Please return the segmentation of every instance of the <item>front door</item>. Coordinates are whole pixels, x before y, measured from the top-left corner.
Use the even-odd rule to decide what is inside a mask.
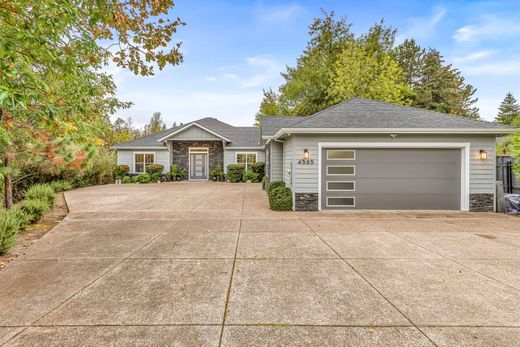
[[[190,153],[190,167],[189,180],[207,180],[208,176],[207,157],[208,153]]]

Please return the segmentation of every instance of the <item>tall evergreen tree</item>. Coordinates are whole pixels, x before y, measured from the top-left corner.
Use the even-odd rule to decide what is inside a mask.
[[[512,125],[516,120],[520,120],[520,105],[512,93],[508,92],[499,107],[498,113],[495,119],[498,123],[508,125]]]
[[[279,106],[278,101],[279,97],[277,93],[270,88],[267,90],[263,89],[263,95],[264,97],[260,105],[259,111],[256,115],[257,123],[260,116],[273,115],[281,115]]]
[[[146,125],[144,129],[144,133],[147,135],[153,134],[166,129],[166,127],[165,123],[162,118],[160,112],[154,112],[152,116],[148,125]]]

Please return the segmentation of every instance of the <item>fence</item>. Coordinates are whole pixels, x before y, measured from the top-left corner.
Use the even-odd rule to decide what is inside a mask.
[[[509,156],[496,156],[496,177],[497,181],[501,181],[503,185],[504,193],[509,194],[513,193],[520,194],[520,182],[519,177],[516,177],[513,172],[513,167],[514,159]]]

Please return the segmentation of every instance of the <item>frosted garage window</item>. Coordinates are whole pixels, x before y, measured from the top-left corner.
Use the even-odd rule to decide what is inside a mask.
[[[353,150],[328,150],[327,153],[327,159],[330,160],[354,160],[355,158],[355,151]]]
[[[355,206],[355,198],[353,197],[328,197],[327,200],[327,206],[330,207],[346,207],[351,206],[349,207]]]
[[[354,175],[355,173],[355,167],[353,166],[327,166],[327,175]]]
[[[355,189],[355,183],[353,182],[327,182],[327,190],[330,191],[354,191]]]

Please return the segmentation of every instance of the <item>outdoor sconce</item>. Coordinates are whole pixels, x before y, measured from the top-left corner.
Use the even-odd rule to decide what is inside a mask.
[[[479,159],[482,160],[486,160],[487,158],[487,153],[486,151],[481,149],[479,152]]]
[[[309,159],[309,151],[306,149],[304,149],[303,155],[305,160]]]

